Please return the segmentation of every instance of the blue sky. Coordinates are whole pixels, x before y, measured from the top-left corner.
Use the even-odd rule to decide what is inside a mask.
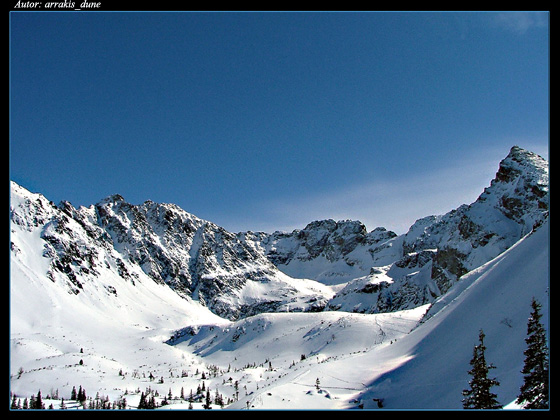
[[[547,13],[479,12],[100,12],[11,12],[10,21],[10,178],[55,202],[66,199],[76,206],[93,204],[116,192],[135,205],[148,200],[175,203],[189,212],[232,230],[292,230],[320,218],[362,220],[370,231],[379,225],[403,234],[417,218],[442,213],[475,200],[494,175],[512,145],[518,145],[548,157],[549,133],[549,22]]]

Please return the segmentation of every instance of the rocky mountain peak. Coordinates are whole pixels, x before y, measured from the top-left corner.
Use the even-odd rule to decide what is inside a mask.
[[[429,216],[417,220],[406,234],[385,243],[384,247],[402,252],[390,254],[394,258],[390,265],[384,266],[375,261],[370,275],[353,280],[329,302],[328,308],[366,312],[382,312],[411,307],[430,302],[445,293],[464,274],[482,265],[506,250],[527,234],[544,224],[549,213],[548,162],[539,155],[514,145],[500,163],[495,178],[474,203],[462,205],[446,214]],[[371,254],[378,255],[376,249]]]
[[[495,177],[480,196],[474,206],[492,206],[499,209],[509,219],[513,220],[517,223],[525,226],[522,230],[526,233],[537,223],[541,223],[543,215],[548,212],[549,204],[549,173],[548,162],[539,155],[514,145],[508,155],[500,163]]]
[[[527,178],[537,183],[548,184],[548,162],[540,156],[534,153],[521,148],[517,146],[513,146],[506,158],[501,161],[494,182],[504,182],[508,183],[512,182],[519,177]]]
[[[125,202],[125,200],[123,196],[119,194],[112,194],[99,201],[97,204],[100,205],[112,204],[116,204]]]

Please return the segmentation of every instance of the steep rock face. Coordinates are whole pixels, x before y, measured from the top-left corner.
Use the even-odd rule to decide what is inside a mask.
[[[95,210],[99,217],[99,223],[110,236],[115,249],[128,261],[137,265],[156,282],[168,284],[177,290],[188,294],[199,293],[201,299],[210,301],[208,292],[212,287],[204,284],[204,278],[216,273],[216,289],[224,288],[218,273],[225,272],[230,274],[228,287],[235,288],[242,286],[244,277],[235,274],[244,271],[251,275],[247,262],[255,262],[270,274],[275,269],[266,259],[250,253],[232,234],[209,222],[200,219],[171,204],[159,204],[149,201],[137,206],[127,203],[119,196],[112,196],[95,205]]]
[[[10,208],[12,249],[16,257],[26,263],[34,253],[40,255],[43,262],[42,273],[48,280],[65,284],[69,293],[77,294],[90,282],[95,281],[95,277],[99,274],[99,266],[109,267],[109,260],[116,262],[116,256],[107,240],[111,240],[102,230],[89,223],[81,217],[73,217],[78,215],[75,209],[68,203],[64,202],[58,207],[39,194],[31,193],[18,185],[11,182],[11,199]],[[29,267],[36,270],[40,267]]]
[[[249,246],[235,235],[212,223],[198,218],[171,204],[159,204],[149,201],[139,205],[128,204],[121,195],[113,195],[88,208],[74,208],[68,201],[56,206],[41,195],[32,193],[12,182],[10,215],[12,223],[12,251],[17,254],[24,246],[27,252],[41,252],[45,262],[45,277],[54,282],[60,281],[67,285],[70,293],[78,294],[99,275],[98,266],[113,270],[122,278],[133,283],[143,275],[160,284],[165,284],[182,296],[197,299],[220,316],[235,319],[260,312],[283,310],[285,305],[291,305],[291,310],[320,310],[332,294],[329,290],[313,287],[304,281],[297,283],[278,271],[258,247]]]

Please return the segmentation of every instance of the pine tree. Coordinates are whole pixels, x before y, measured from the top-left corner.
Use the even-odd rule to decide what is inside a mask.
[[[203,408],[208,410],[211,409],[211,401],[210,390],[209,387],[206,393],[205,403],[203,406]]]
[[[34,404],[31,405],[31,408],[34,409],[45,409],[45,406],[42,400],[42,395],[40,390],[39,389],[37,396],[34,400]]]
[[[217,406],[223,407],[224,404],[222,395],[220,394],[218,389],[216,387],[216,390],[214,400],[214,404],[219,405]]]
[[[467,372],[473,377],[469,382],[470,389],[463,390],[463,408],[468,409],[497,409],[503,407],[496,399],[497,395],[490,391],[492,386],[499,386],[499,382],[494,378],[488,378],[489,370],[496,368],[492,364],[487,365],[485,358],[484,334],[481,328],[479,335],[480,344],[474,346],[473,357],[470,362],[472,369]]]
[[[524,405],[524,408],[531,409],[549,409],[548,390],[548,350],[546,342],[546,332],[540,321],[542,315],[540,312],[541,304],[533,298],[531,303],[532,311],[527,323],[527,337],[525,340],[527,348],[524,352],[525,358],[523,370],[521,372],[524,376],[524,382],[520,389],[520,393],[516,402]]]
[[[142,392],[141,395],[139,403],[137,408],[140,409],[146,409],[147,407],[146,398],[144,392]]]
[[[17,398],[15,393],[13,396],[12,403],[10,407],[10,409],[18,409]]]

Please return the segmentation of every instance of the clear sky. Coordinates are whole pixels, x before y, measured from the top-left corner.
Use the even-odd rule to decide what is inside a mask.
[[[74,206],[89,206],[116,192],[135,205],[150,200],[177,204],[185,210],[235,232],[245,230],[292,230],[318,219],[359,219],[371,230],[380,225],[403,234],[417,218],[442,213],[475,200],[492,178],[512,145],[519,145],[548,158],[549,134],[549,13],[520,12],[98,12],[11,12],[10,21],[10,178],[55,202],[68,199]]]

